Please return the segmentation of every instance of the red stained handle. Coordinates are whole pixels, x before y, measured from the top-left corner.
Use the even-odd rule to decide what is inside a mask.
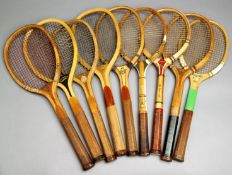
[[[108,120],[110,127],[112,138],[115,149],[116,154],[117,156],[121,156],[126,154],[126,147],[124,141],[123,136],[119,119],[114,101],[114,100],[110,87],[106,86],[104,88],[104,96],[106,107]]]

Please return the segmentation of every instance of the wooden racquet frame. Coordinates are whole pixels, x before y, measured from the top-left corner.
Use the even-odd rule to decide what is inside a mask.
[[[49,18],[39,22],[38,24],[40,25],[44,25],[50,23],[56,23],[63,26],[67,31],[69,33],[71,40],[72,38],[73,49],[74,47],[73,52],[74,52],[72,60],[73,60],[71,70],[70,68],[70,73],[67,75],[61,73],[60,81],[59,82],[58,87],[59,87],[64,91],[69,103],[74,116],[76,121],[78,125],[88,148],[95,161],[99,161],[104,159],[104,155],[91,127],[85,114],[74,92],[73,87],[73,78],[78,60],[78,49],[76,40],[74,35],[71,29],[64,21],[57,19],[53,18]],[[31,64],[30,59],[26,59],[32,69],[36,75],[41,74],[35,67]],[[48,82],[48,78],[45,77],[44,80]],[[62,66],[60,68],[62,71]]]
[[[112,69],[120,52],[121,44],[120,34],[120,30],[116,19],[111,12],[103,8],[95,8],[97,9],[92,9],[83,13],[77,17],[77,19],[81,19],[89,15],[96,13],[101,12],[110,16],[114,25],[116,31],[117,37],[116,49],[113,56],[110,61],[96,68],[95,73],[97,75],[101,82],[106,107],[107,115],[111,133],[112,138],[115,151],[117,156],[121,156],[126,154],[126,147],[124,141],[122,132],[119,119],[114,100],[113,94],[111,90],[109,76],[110,76],[110,72]],[[96,37],[98,37],[98,27],[95,32]],[[101,58],[101,51],[100,53],[100,60]]]
[[[213,29],[211,25],[209,20],[203,16],[198,14],[192,14],[194,13],[188,15],[190,15],[196,17],[200,20],[204,21],[207,25],[208,26],[210,31],[211,41],[210,47],[208,52],[196,65],[189,67],[188,67],[186,63],[185,65],[182,69],[178,68],[173,65],[170,66],[171,69],[175,76],[176,81],[173,95],[172,100],[170,112],[168,123],[165,140],[164,148],[163,153],[161,159],[167,161],[172,161],[173,152],[176,134],[178,123],[179,116],[181,103],[182,101],[182,97],[184,85],[185,80],[192,74],[196,71],[200,69],[209,59],[211,56],[214,46],[214,36]],[[181,55],[178,55],[180,63],[185,61],[184,60],[182,56],[183,52]]]
[[[79,20],[75,19],[68,22],[66,23],[73,26],[72,29],[74,33],[75,31],[75,25],[78,25],[80,22],[85,25],[88,29],[92,36],[93,43],[95,48],[94,49],[95,51],[93,60],[94,60],[92,65],[89,65],[85,60],[85,59],[80,56],[79,57],[79,64],[80,64],[88,70],[88,71],[79,75],[74,75],[73,80],[73,81],[81,86],[85,94],[94,122],[104,153],[107,163],[116,159],[114,151],[109,137],[101,114],[96,100],[94,94],[92,86],[92,81],[99,59],[99,52],[97,40],[95,34],[93,30],[89,24],[83,20]]]
[[[149,61],[148,65],[151,63],[155,64],[159,58],[160,54],[163,52],[165,45],[167,36],[167,31],[164,19],[162,17],[157,11],[151,8],[145,7],[140,7],[142,8],[137,8],[136,11],[139,12],[145,11],[150,13],[152,14],[148,15],[143,23],[143,27],[145,28],[145,27],[149,21],[153,16],[157,16],[161,22],[163,29],[163,39],[161,44],[159,48],[155,53],[151,54],[146,47],[145,45],[143,52],[143,53]],[[161,112],[159,116],[154,116],[153,128],[152,137],[152,143],[151,152],[153,153],[159,151],[161,146],[162,128],[162,117]],[[145,123],[141,122],[140,128],[141,134],[141,142],[143,139],[143,143],[140,143],[144,146],[141,146],[141,152],[145,155],[149,153],[149,149],[148,130],[148,124],[143,124]],[[142,88],[144,87],[143,82],[144,84],[144,80],[145,75],[146,67],[143,66],[146,65],[146,61],[144,61],[138,65],[138,69],[140,73],[141,80],[140,80],[142,84],[139,86]],[[139,116],[145,116],[144,120],[141,119],[140,121],[143,121],[146,123],[148,122],[147,115],[148,114]],[[141,111],[145,111],[145,113],[147,113],[145,109],[140,109]],[[143,108],[147,106],[142,106]],[[144,91],[146,90],[142,90],[140,91]],[[141,101],[145,101],[147,100],[143,100]],[[145,97],[140,97],[143,98]],[[142,132],[145,131],[147,132]]]
[[[201,73],[195,73],[191,75],[190,74],[189,80],[190,78],[190,86],[187,99],[186,102],[185,108],[182,119],[176,145],[174,152],[174,159],[180,161],[184,161],[185,154],[188,140],[193,113],[196,101],[197,94],[198,90],[199,87],[202,82],[217,74],[223,67],[227,59],[228,55],[229,45],[229,41],[228,36],[224,28],[219,24],[213,21],[210,21],[212,25],[214,25],[218,28],[220,29],[224,36],[225,42],[225,51],[223,57],[220,64],[215,68],[209,72],[207,73],[199,74]],[[184,67],[183,63],[182,64]]]
[[[164,29],[164,36],[163,41],[159,48],[156,52],[152,54],[146,49],[146,44],[143,50],[143,55],[147,58],[143,60],[139,60],[137,65],[136,66],[139,76],[139,137],[140,151],[140,155],[145,156],[149,155],[150,152],[149,147],[148,126],[147,101],[146,103],[146,71],[149,66],[159,55],[159,54],[163,49],[165,42],[166,29],[165,27],[164,20],[162,20],[162,18],[154,9],[145,7],[139,7],[141,8],[136,8],[136,12],[139,13],[144,11],[150,13],[143,22],[143,28],[146,21],[155,15],[158,16],[161,21],[162,25]],[[147,33],[143,34],[146,35],[146,34]]]
[[[13,34],[10,36],[5,45],[4,50],[4,61],[7,68],[9,72],[12,77],[16,82],[19,85],[24,89],[33,93],[35,93],[44,96],[48,99],[52,106],[62,126],[66,133],[66,134],[70,141],[81,163],[84,170],[90,169],[94,164],[92,157],[90,156],[85,148],[74,127],[73,126],[71,121],[68,116],[59,100],[58,96],[57,95],[57,88],[61,72],[60,69],[61,65],[58,48],[47,30],[46,30],[42,27],[38,25],[32,24],[33,25],[28,25],[23,27],[19,29]],[[57,68],[55,72],[54,80],[48,82],[46,86],[41,89],[32,88],[27,85],[23,84],[17,77],[8,62],[9,48],[14,38],[22,32],[26,31],[31,32],[33,32],[33,29],[37,29],[42,31],[45,33],[52,45],[54,50],[56,61],[56,66]],[[23,49],[25,52],[25,44],[26,40],[24,38],[23,45]],[[28,55],[27,54],[26,55],[24,51],[24,56]],[[43,77],[38,77],[41,78]]]
[[[120,28],[122,27],[125,20],[131,15],[135,15],[136,18],[140,29],[140,35],[141,43],[138,50],[136,54],[133,58],[129,58],[123,51],[121,48],[120,55],[126,62],[126,64],[121,66],[114,66],[114,71],[117,75],[119,79],[120,83],[121,95],[123,111],[126,139],[127,152],[129,156],[133,156],[137,154],[138,152],[138,146],[136,136],[132,106],[131,98],[130,94],[129,85],[129,74],[134,65],[137,64],[138,59],[142,53],[144,46],[144,33],[142,23],[139,16],[134,9],[126,6],[118,6],[110,9],[109,11],[113,12],[117,12],[117,10],[124,10],[129,12],[122,16],[122,17],[118,23]]]

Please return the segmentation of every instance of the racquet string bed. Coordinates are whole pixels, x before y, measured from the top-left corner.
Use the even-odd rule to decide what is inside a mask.
[[[163,18],[165,21],[167,28],[167,39],[164,51],[164,56],[167,57],[171,58],[174,55],[179,51],[181,47],[180,48],[179,42],[182,41],[182,46],[186,43],[188,35],[187,25],[185,20],[178,14],[174,12],[168,11],[166,12],[162,12],[160,13]]]
[[[221,62],[225,55],[226,51],[226,40],[225,35],[219,27],[214,24],[212,24],[212,26],[214,30],[214,45],[215,47],[212,54],[210,59],[209,60],[202,68],[197,71],[195,73],[202,74],[208,73],[214,70]]]
[[[75,70],[75,76],[77,76],[86,72],[90,70],[94,62],[95,56],[95,47],[92,34],[91,33],[85,24],[81,23],[76,23],[78,24],[73,24],[74,29],[73,30],[77,42],[79,54],[79,62]]]
[[[73,42],[71,38],[69,33],[64,26],[56,22],[49,22],[42,25],[49,31],[49,32],[52,36],[54,40],[58,47],[62,65],[62,74],[67,75],[70,73],[73,61],[74,55],[74,49]]]
[[[28,65],[25,59],[23,51],[23,42],[25,38],[26,34],[27,36],[30,30],[28,30],[20,33],[15,36],[11,42],[9,47],[8,54],[8,60],[7,60],[12,72],[16,77],[23,85],[25,89],[31,89],[29,88],[38,89],[42,89],[47,83],[36,76]],[[41,42],[37,41],[39,35],[42,40],[43,37],[44,42],[48,42],[48,43],[44,44],[44,45],[48,44],[48,48],[47,51],[51,51],[52,52],[50,48],[49,48],[49,41],[46,38],[45,34],[41,31],[37,29],[33,29],[34,43],[35,45],[40,46]]]
[[[194,20],[190,18],[194,18],[194,17],[188,17],[189,22],[190,20],[191,34],[191,38],[189,44],[189,46],[185,53],[183,54],[183,58],[188,67],[191,67],[197,64],[210,52],[212,39],[211,38],[211,33],[210,28],[208,24],[202,20],[200,20],[195,17],[196,18]]]

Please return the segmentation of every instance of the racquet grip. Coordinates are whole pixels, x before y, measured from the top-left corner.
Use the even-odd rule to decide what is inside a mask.
[[[89,96],[88,101],[94,122],[97,129],[98,135],[100,139],[101,144],[106,158],[107,163],[108,162],[112,161],[116,159],[113,148],[110,141],[105,125],[100,112],[96,101],[94,97],[90,97]]]
[[[84,146],[75,129],[72,123],[68,117],[66,113],[62,107],[56,106],[56,107],[55,111],[66,133],[66,134],[70,141],[81,163],[83,169],[86,170],[87,170],[93,167],[94,166],[94,162],[92,158],[88,153]]]
[[[122,156],[126,154],[126,149],[125,145],[121,128],[119,119],[114,101],[114,100],[111,89],[107,86],[105,86],[103,91],[106,107],[108,119],[110,127],[112,138],[115,149],[116,155],[118,156]]]
[[[163,153],[161,159],[167,161],[172,161],[172,155],[175,141],[176,131],[177,131],[178,121],[179,117],[177,116],[169,116],[169,118],[166,134],[164,145]]]
[[[173,156],[175,160],[181,161],[183,162],[184,160],[186,148],[187,146],[188,138],[190,130],[191,123],[193,114],[193,111],[187,110],[185,110],[184,113],[181,123],[180,129],[178,135],[177,141],[174,153],[174,156]]]
[[[149,155],[149,147],[148,130],[148,117],[147,112],[139,112],[139,152],[141,156],[145,156]]]
[[[153,125],[153,131],[152,146],[151,151],[152,153],[160,155],[161,153],[161,149],[162,135],[162,131],[163,115],[163,108],[155,108],[154,118]]]
[[[88,147],[95,161],[99,161],[105,158],[104,157],[104,156],[100,146],[98,143],[93,131],[85,115],[85,114],[76,97],[70,97],[69,100],[70,105],[76,120],[81,132]]]
[[[121,90],[122,102],[123,105],[124,119],[126,134],[126,142],[128,155],[132,156],[137,154],[138,152],[138,147],[136,137],[136,133],[135,129],[133,113],[132,108],[132,104],[128,87],[124,86],[123,86]]]

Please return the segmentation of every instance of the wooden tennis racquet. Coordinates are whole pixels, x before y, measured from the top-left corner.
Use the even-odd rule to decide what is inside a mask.
[[[211,55],[214,45],[214,36],[213,29],[208,19],[200,15],[195,14],[191,14],[188,18],[188,20],[191,25],[191,37],[187,51],[181,54],[185,56],[179,56],[179,60],[175,61],[170,67],[176,78],[175,83],[175,87],[173,95],[168,123],[165,140],[163,153],[161,158],[162,160],[171,161],[172,159],[175,140],[176,132],[178,124],[179,115],[182,98],[183,89],[185,80],[192,74],[199,69],[207,62]],[[178,47],[179,49],[184,41],[182,41],[182,36],[187,34],[183,31],[178,39]],[[184,62],[186,63],[183,68],[180,66],[180,62]],[[194,19],[195,23],[190,23],[193,21]]]
[[[84,20],[93,28],[98,42],[100,55],[100,60],[96,69],[95,72],[101,82],[106,107],[107,115],[114,147],[115,149],[116,155],[121,156],[126,154],[126,148],[123,137],[119,119],[110,85],[109,76],[112,69],[117,59],[120,52],[121,43],[119,25],[118,27],[117,21],[113,14],[107,10],[102,8],[94,9],[84,12],[76,18]]]
[[[114,70],[118,77],[120,82],[121,94],[122,104],[124,115],[124,123],[125,127],[126,139],[127,152],[129,156],[135,156],[138,152],[138,146],[136,136],[132,106],[129,87],[129,74],[134,65],[137,64],[138,59],[142,53],[144,45],[144,33],[142,24],[141,20],[139,16],[134,9],[124,6],[119,6],[109,9],[113,14],[117,20],[119,25],[121,37],[121,46],[120,55],[117,59],[114,65]]]
[[[144,65],[148,65],[151,63],[155,64],[157,59],[160,59],[162,53],[165,45],[167,34],[166,26],[164,20],[158,12],[151,8],[143,7],[141,8],[137,8],[136,10],[142,18],[145,36],[145,46],[143,51],[143,55],[140,59],[140,64],[138,64],[137,68],[139,73],[142,74],[141,73],[145,72],[146,68]],[[155,152],[159,151],[161,146],[162,126],[162,115],[159,115],[159,118],[157,117],[154,118],[154,124],[152,136],[152,145],[151,152]],[[147,114],[145,115],[139,115],[141,116],[145,116],[145,118],[144,119],[140,118],[141,123],[140,124],[140,136],[141,140],[140,145],[140,151],[142,155],[148,155],[149,153],[148,127]],[[146,107],[142,102],[141,105],[140,111],[147,113],[144,107]],[[140,82],[144,84],[145,75],[140,75]],[[145,98],[145,94],[144,93],[140,93],[140,98],[144,99]],[[143,84],[141,84],[140,87],[143,88]],[[140,101],[145,101],[146,103],[146,100],[142,100]],[[145,91],[144,89],[140,91]]]
[[[185,154],[189,135],[192,118],[197,96],[198,90],[199,87],[202,82],[210,78],[218,73],[223,67],[226,61],[228,55],[229,45],[228,36],[226,32],[223,27],[219,24],[213,21],[210,21],[213,27],[214,31],[214,46],[215,46],[211,57],[207,63],[204,66],[189,77],[190,81],[190,87],[188,92],[188,96],[186,102],[182,120],[179,131],[176,146],[174,152],[174,159],[180,161],[184,161]],[[184,66],[183,62],[182,63]]]
[[[92,81],[97,65],[99,61],[99,51],[96,37],[93,30],[87,22],[80,20],[75,19],[66,23],[70,26],[72,26],[73,32],[75,36],[78,45],[79,55],[79,61],[76,67],[74,76],[73,81],[77,83],[81,86],[84,91],[95,125],[104,153],[107,163],[116,159],[114,151],[112,146],[102,117],[97,103],[94,95],[92,85]]]
[[[58,19],[50,18],[51,19],[46,19],[38,23],[47,29],[50,33],[54,39],[58,47],[61,60],[61,77],[58,86],[64,91],[78,125],[89,150],[95,161],[99,161],[104,159],[103,153],[99,144],[98,143],[93,131],[81,106],[74,92],[73,87],[73,78],[75,69],[77,64],[78,58],[76,53],[78,53],[76,39],[70,27],[64,22]],[[28,60],[34,71],[36,75],[41,74],[47,77],[43,80],[48,82],[49,76],[53,71],[48,67],[45,71],[43,67],[48,66],[53,62],[52,58],[44,61],[42,60]]]
[[[81,163],[84,170],[86,170],[94,166],[93,160],[86,150],[79,137],[68,116],[58,98],[57,93],[57,88],[61,72],[60,71],[60,67],[61,65],[58,48],[49,33],[42,27],[38,25],[28,25],[19,29],[15,33],[10,36],[5,45],[4,52],[4,60],[7,68],[12,77],[16,82],[19,85],[26,90],[46,97],[48,99],[52,106],[72,145]],[[54,71],[50,76],[52,80],[47,82],[41,79],[45,78],[41,76],[39,77],[35,75],[29,66],[26,61],[26,57],[32,56],[44,60],[48,58],[53,58],[54,62],[48,66]],[[44,70],[45,69],[49,68],[44,66]]]

